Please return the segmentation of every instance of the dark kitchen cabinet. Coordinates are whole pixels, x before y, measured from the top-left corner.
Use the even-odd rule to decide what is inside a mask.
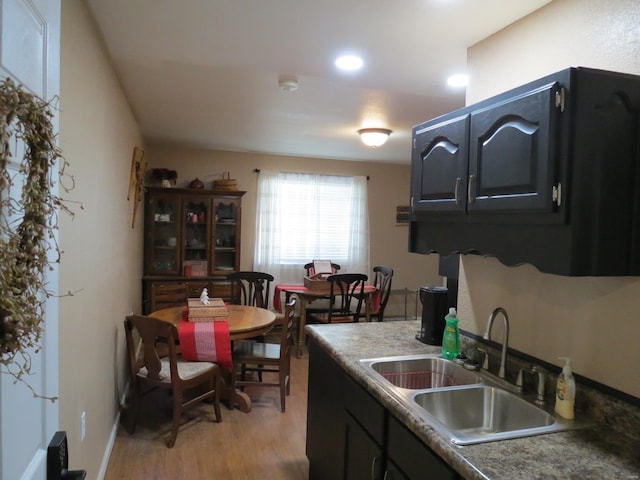
[[[347,377],[338,364],[334,361],[310,339],[309,344],[309,354],[307,420],[306,453],[309,463],[309,480],[338,480],[344,478],[345,427],[346,415],[344,404],[344,384]]]
[[[414,218],[419,212],[442,213],[462,215],[466,214],[469,138],[469,114],[465,114],[433,123],[428,123],[414,128],[413,136],[411,205]],[[419,218],[430,219],[426,215]]]
[[[154,297],[164,287],[177,284],[185,284],[189,297],[199,297],[203,288],[207,288],[210,297],[219,297],[231,302],[237,300],[238,292],[234,292],[231,283],[227,278],[229,273],[239,270],[240,263],[241,217],[241,197],[245,192],[240,191],[220,192],[192,189],[148,187],[145,191],[145,229],[143,295],[143,313],[150,313],[159,304]]]
[[[394,417],[372,396],[351,378],[334,360],[311,339],[309,345],[309,378],[307,424],[307,456],[309,460],[309,480],[332,480],[336,479],[353,480],[411,480],[415,479],[446,480],[455,480],[460,478],[454,471]]]
[[[394,416],[389,416],[389,420],[387,452],[388,456],[387,462],[389,474],[386,480],[417,479],[455,480],[461,478],[450,467],[422,442],[399,421]]]
[[[640,147],[640,77],[584,68],[570,68],[478,103],[416,126],[413,132],[411,211],[409,250],[418,253],[472,253],[494,256],[507,265],[532,264],[543,272],[564,275],[640,275]]]
[[[383,465],[384,456],[381,444],[373,439],[369,434],[351,415],[347,415],[345,423],[345,479],[354,480],[361,480],[382,479],[384,474],[382,469]]]
[[[489,212],[536,211],[549,212],[553,210],[552,192],[554,177],[557,118],[561,112],[561,88],[557,81],[539,88],[472,111],[415,127],[412,166],[412,201],[415,217],[428,220],[433,217],[419,215],[419,212],[469,214],[468,218],[458,217],[462,221],[482,220],[482,214]]]

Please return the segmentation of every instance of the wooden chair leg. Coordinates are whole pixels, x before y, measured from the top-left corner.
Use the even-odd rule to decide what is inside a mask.
[[[175,444],[176,439],[181,420],[182,410],[183,391],[176,391],[173,395],[173,417],[172,426],[171,430],[170,435],[167,441],[167,447],[172,449]]]
[[[137,390],[137,386],[133,385],[128,399],[125,403],[125,410],[127,414],[127,430],[130,435],[134,433],[136,428],[137,422],[137,409],[138,405],[137,398],[139,394]]]
[[[280,394],[281,412],[285,412],[285,408],[286,388],[287,390],[285,376],[284,376],[281,371],[279,380],[280,386],[279,384],[280,390]]]
[[[220,423],[222,420],[220,405],[220,400],[222,384],[221,375],[219,372],[215,377],[213,381],[215,389],[214,402],[213,400],[214,406],[214,411],[217,423]]]

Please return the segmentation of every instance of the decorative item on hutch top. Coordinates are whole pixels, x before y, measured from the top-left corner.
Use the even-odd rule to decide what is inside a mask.
[[[214,191],[222,192],[229,191],[238,191],[237,179],[230,179],[230,174],[227,170],[227,172],[223,172],[221,178],[213,181],[212,187]]]
[[[189,187],[189,188],[194,189],[204,189],[204,184],[200,179],[196,177],[195,179],[190,182]]]
[[[175,186],[177,179],[177,171],[164,168],[154,168],[150,170],[150,177],[149,179],[152,186],[160,186],[165,188],[169,188]]]

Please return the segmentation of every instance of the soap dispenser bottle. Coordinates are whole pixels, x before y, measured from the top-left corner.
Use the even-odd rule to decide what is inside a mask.
[[[566,419],[574,419],[574,408],[576,387],[570,363],[570,358],[566,357],[559,357],[560,360],[564,360],[565,364],[560,375],[558,375],[557,382],[555,412],[562,417]]]
[[[445,317],[445,325],[442,343],[442,354],[444,358],[452,360],[456,358],[460,353],[460,344],[458,322],[457,313],[455,308],[451,307],[448,314]]]

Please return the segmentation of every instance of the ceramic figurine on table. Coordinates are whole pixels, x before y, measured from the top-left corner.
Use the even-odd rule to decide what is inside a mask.
[[[201,303],[204,305],[208,305],[209,303],[208,291],[207,288],[204,288],[200,296]]]

